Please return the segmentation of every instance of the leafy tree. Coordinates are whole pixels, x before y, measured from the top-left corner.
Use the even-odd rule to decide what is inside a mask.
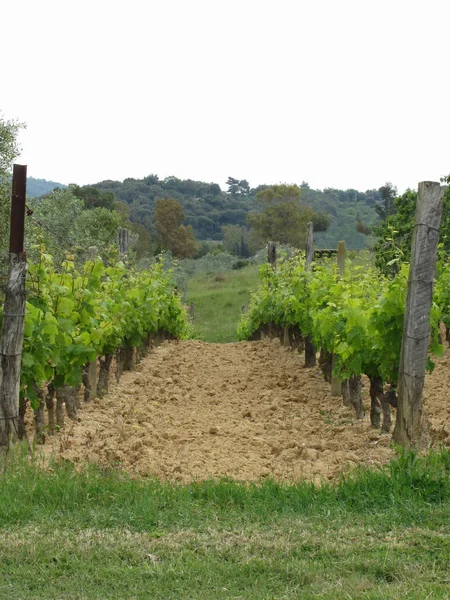
[[[315,232],[320,232],[328,230],[331,223],[331,218],[327,213],[321,212],[317,212],[312,215],[313,228]]]
[[[245,258],[251,256],[253,252],[250,246],[250,239],[249,230],[245,227],[237,225],[227,225],[222,227],[223,237],[223,247],[226,252]]]
[[[117,230],[121,223],[121,219],[119,213],[102,208],[97,208],[90,210],[85,209],[83,200],[74,196],[70,189],[64,190],[55,190],[43,198],[29,199],[28,204],[34,213],[26,220],[26,244],[33,258],[33,247],[43,244],[54,257],[57,264],[61,264],[66,253],[70,251],[76,253],[80,260],[84,260],[87,249],[91,246],[97,246],[99,253],[106,258],[114,251],[110,248],[115,244],[117,237]]]
[[[85,248],[92,246],[96,246],[101,249],[105,249],[116,242],[118,229],[121,223],[119,215],[115,212],[102,207],[98,207],[90,210],[83,210],[80,214],[74,228],[74,232],[78,244]]]
[[[131,209],[129,217],[131,222],[140,224],[152,234],[153,228],[153,216],[157,199],[173,198],[180,203],[186,218],[185,225],[192,225],[197,240],[208,240],[221,241],[223,236],[221,227],[228,224],[246,226],[248,213],[258,209],[257,193],[273,187],[265,184],[248,189],[246,180],[230,177],[228,181],[229,193],[223,192],[218,184],[171,177],[161,180],[154,174],[142,179],[128,178],[124,182],[112,181],[105,181],[95,184],[96,188],[113,192],[117,199],[127,204]],[[301,199],[303,205],[312,207],[314,211],[329,215],[328,219],[314,217],[317,245],[327,247],[335,247],[339,240],[344,239],[350,249],[359,249],[372,244],[372,240],[356,231],[355,223],[358,218],[368,226],[372,227],[378,218],[374,206],[377,201],[381,202],[381,196],[377,189],[360,192],[354,189],[342,190],[328,188],[324,191],[312,189],[304,182],[301,186]],[[322,225],[331,218],[330,226],[324,232]],[[254,244],[261,246],[262,242],[256,240]]]
[[[305,241],[307,223],[313,218],[314,212],[312,208],[302,205],[300,201],[301,191],[297,185],[290,185],[282,184],[273,186],[261,191],[257,195],[257,199],[262,208],[261,212],[250,213],[248,219],[254,238],[265,244],[269,240],[301,248]]]
[[[226,183],[228,187],[227,193],[234,197],[244,197],[248,195],[250,191],[250,187],[247,180],[240,180],[230,177],[229,176]]]
[[[183,225],[185,218],[181,204],[173,198],[157,200],[154,215],[154,224],[160,243],[163,248],[171,251],[176,258],[189,258],[194,256],[198,247],[198,244],[195,238],[192,227]]]
[[[417,196],[417,192],[409,189],[402,195],[398,196],[394,199],[391,214],[374,229],[374,233],[378,238],[374,248],[377,266],[385,273],[391,273],[396,272],[398,262],[409,262],[410,258],[413,225],[415,216]],[[450,193],[448,189],[444,197],[443,213],[440,230],[440,251],[445,256],[450,255]]]
[[[25,128],[25,125],[16,120],[6,119],[0,111],[0,270],[4,270],[8,247],[9,233],[9,222],[11,195],[11,182],[12,166],[14,162],[20,154],[21,149],[18,142],[18,136],[21,129]]]
[[[25,125],[15,120],[7,120],[0,111],[0,179],[9,178],[14,160],[19,156],[21,148],[18,143],[18,135],[21,129],[25,128]]]
[[[101,190],[93,186],[83,186],[81,187],[75,184],[70,185],[71,192],[74,196],[83,200],[85,209],[104,208],[111,210],[114,208],[115,196],[113,192]]]
[[[154,174],[150,174],[150,175],[144,178],[144,182],[147,184],[151,185],[155,185],[159,183],[159,179],[158,175]]]
[[[396,213],[395,200],[398,194],[397,188],[391,182],[386,182],[384,186],[380,187],[378,191],[381,197],[382,203],[377,203],[375,206],[376,211],[382,220],[384,220]]]

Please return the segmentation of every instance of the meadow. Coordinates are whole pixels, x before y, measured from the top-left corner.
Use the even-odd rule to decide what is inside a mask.
[[[203,341],[215,343],[237,342],[237,327],[242,311],[243,306],[248,307],[250,293],[258,288],[259,282],[259,267],[255,265],[250,265],[236,271],[231,269],[223,270],[217,270],[213,272],[199,271],[195,273],[190,277],[188,285],[187,304],[194,303],[194,325],[195,337]]]

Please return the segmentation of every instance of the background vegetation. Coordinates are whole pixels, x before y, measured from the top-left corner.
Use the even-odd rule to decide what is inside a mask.
[[[257,201],[257,195],[274,186],[264,185],[251,188],[247,181],[241,182],[229,177],[227,190],[223,191],[218,184],[186,180],[170,177],[160,180],[156,174],[140,179],[126,179],[122,182],[114,181],[104,181],[91,186],[76,187],[75,194],[79,197],[88,190],[91,197],[90,206],[99,206],[100,200],[93,198],[94,190],[108,193],[111,201],[108,207],[117,210],[133,227],[143,237],[147,234],[146,246],[149,251],[149,238],[155,237],[154,218],[157,200],[174,199],[180,204],[185,218],[183,225],[192,227],[193,234],[200,244],[198,253],[202,255],[221,243],[225,250],[244,257],[255,253],[261,246],[261,241],[252,244],[249,237],[249,224],[248,217],[250,213],[260,214],[263,208],[262,203]],[[374,206],[383,199],[379,190],[369,190],[363,193],[353,189],[344,191],[335,189],[313,190],[305,183],[301,183],[299,200],[305,211],[314,217],[316,233],[315,239],[318,247],[336,247],[338,240],[345,239],[349,249],[369,248],[374,241],[355,227],[361,222],[367,231],[380,220]],[[40,195],[48,182],[46,193],[52,190],[54,185],[63,186],[42,180],[29,180],[28,191],[30,196]],[[154,240],[152,251],[158,246],[158,241]]]

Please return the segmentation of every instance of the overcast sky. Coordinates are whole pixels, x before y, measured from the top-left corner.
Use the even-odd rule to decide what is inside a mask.
[[[450,172],[449,129],[450,2],[446,0],[107,0],[22,0],[1,3],[1,30],[0,109],[5,117],[27,122],[27,130],[21,135],[22,157],[30,175],[65,183],[89,184],[105,179],[141,178],[151,173],[219,183],[224,189],[227,176],[246,179],[252,184],[307,181],[312,188],[355,188],[364,191],[391,181],[402,191],[422,180],[435,180]]]

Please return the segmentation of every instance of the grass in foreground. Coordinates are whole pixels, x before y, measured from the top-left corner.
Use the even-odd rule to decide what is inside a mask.
[[[228,270],[214,275],[203,273],[197,273],[190,279],[187,297],[187,302],[195,304],[195,321],[194,325],[197,338],[207,342],[218,343],[237,342],[237,326],[241,316],[242,306],[248,306],[250,293],[258,288],[259,282],[259,268],[255,266],[248,266],[240,270]]]
[[[226,481],[187,485],[171,485],[152,480],[132,480],[120,473],[88,469],[77,473],[71,465],[59,465],[46,472],[17,454],[9,456],[7,468],[0,477],[0,598],[67,599],[254,599],[314,599],[449,598],[450,581],[450,452],[444,451],[421,459],[412,454],[402,455],[381,471],[360,471],[336,485],[280,485],[270,481],[260,485],[247,485]]]

